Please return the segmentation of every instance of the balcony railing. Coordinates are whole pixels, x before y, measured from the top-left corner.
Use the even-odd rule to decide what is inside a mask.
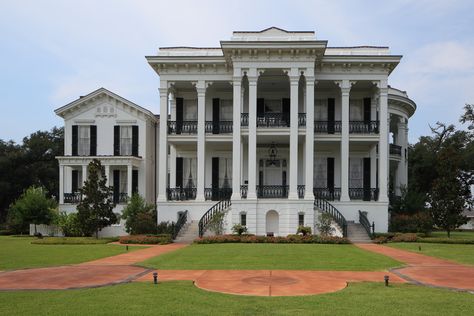
[[[313,193],[315,198],[318,199],[322,199],[330,201],[336,201],[340,199],[341,192],[341,188],[313,188]]]
[[[196,195],[197,191],[196,188],[167,188],[167,192],[168,200],[173,201],[179,201],[192,200],[196,199]]]
[[[248,189],[248,185],[241,185],[240,190],[241,194],[241,198],[246,199],[247,197]]]
[[[205,124],[205,131],[206,133],[219,134],[232,133],[233,129],[233,121],[217,121],[219,122],[211,121],[206,121]]]
[[[349,196],[351,200],[376,201],[378,200],[379,190],[378,188],[349,188]]]
[[[378,134],[379,132],[379,122],[378,120],[376,121],[349,121],[349,133],[356,134]]]
[[[286,185],[260,185],[258,186],[257,187],[257,198],[287,198],[288,196],[289,187]]]
[[[232,195],[232,188],[205,188],[204,191],[205,200],[220,201],[220,200],[229,199]]]
[[[197,121],[168,121],[168,134],[197,134]]]
[[[249,124],[249,113],[241,113],[241,126],[243,126],[247,127]]]
[[[314,121],[314,131],[319,134],[322,133],[333,134],[337,133],[341,133],[342,127],[341,121]]]
[[[298,113],[298,125],[299,127],[303,127],[306,126],[306,113]]]
[[[402,147],[398,145],[392,144],[391,143],[389,147],[390,155],[392,155],[401,156],[402,152]]]
[[[289,127],[290,125],[290,115],[286,113],[266,113],[264,114],[257,114],[257,127]]]
[[[305,194],[305,185],[297,185],[297,189],[298,197],[299,199],[303,199]]]
[[[64,193],[64,203],[71,204],[77,204],[81,202],[82,200],[82,194],[79,192],[75,192],[73,193]],[[116,196],[112,193],[110,197],[116,205],[117,204],[126,204],[128,201],[128,194],[123,192],[121,192]]]

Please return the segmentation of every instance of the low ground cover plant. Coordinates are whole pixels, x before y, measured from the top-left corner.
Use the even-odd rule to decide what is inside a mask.
[[[419,233],[377,233],[373,241],[380,244],[384,243],[393,242],[409,242],[432,243],[455,244],[474,244],[474,239],[460,238],[430,237],[430,235]]]
[[[45,238],[32,240],[30,244],[47,245],[86,245],[101,244],[105,244],[119,240],[119,237],[101,238],[97,239],[92,237],[43,237]]]
[[[307,236],[299,235],[289,235],[286,237],[273,237],[265,236],[243,235],[220,235],[218,236],[212,236],[200,238],[195,240],[194,243],[199,244],[229,243],[296,243],[294,244],[303,243],[328,244],[349,244],[350,242],[347,238],[331,236],[305,235]]]
[[[172,243],[172,239],[170,234],[160,234],[158,235],[134,235],[124,236],[120,237],[119,242],[122,244],[162,244],[160,245]]]

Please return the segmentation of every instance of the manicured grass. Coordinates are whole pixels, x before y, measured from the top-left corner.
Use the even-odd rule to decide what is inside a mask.
[[[301,270],[355,270],[361,271],[384,270],[402,264],[388,257],[365,251],[351,245],[303,244],[230,244],[196,244],[147,260],[141,264],[158,269],[278,269]]]
[[[466,264],[474,265],[474,245],[470,244],[447,244],[425,243],[418,243],[388,243],[387,245],[392,247],[411,251],[431,256],[450,260]],[[419,251],[419,246],[421,246],[422,251]]]
[[[455,232],[451,232],[451,239],[457,239],[474,240],[474,231],[453,231]],[[444,231],[435,231],[437,232],[432,232],[430,237],[425,237],[428,238],[448,238],[446,232]]]
[[[0,315],[7,315],[194,315],[394,315],[470,315],[474,309],[474,300],[472,294],[456,292],[413,285],[393,285],[386,287],[381,283],[351,283],[348,288],[338,292],[320,295],[295,297],[260,297],[229,295],[204,291],[194,287],[190,281],[177,281],[175,282],[166,282],[156,285],[149,283],[134,283],[93,289],[62,291],[34,291],[0,292]]]
[[[100,244],[90,245],[38,245],[30,243],[36,238],[26,237],[22,237],[0,236],[0,270],[29,268],[38,267],[55,266],[79,263],[101,258],[115,255],[126,252],[125,246]],[[129,247],[129,251],[133,251],[134,247]]]

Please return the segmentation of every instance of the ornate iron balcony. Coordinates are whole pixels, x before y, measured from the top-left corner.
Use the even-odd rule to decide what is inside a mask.
[[[247,127],[249,124],[249,113],[241,113],[241,126],[243,126]]]
[[[197,121],[168,121],[168,134],[197,134]]]
[[[297,185],[298,198],[301,199],[303,199],[305,194],[305,185]]]
[[[289,187],[286,185],[260,185],[258,186],[257,187],[257,198],[287,198],[288,196]]]
[[[341,188],[313,188],[313,193],[316,199],[322,199],[332,201],[336,201],[340,199],[341,192]]]
[[[232,195],[232,188],[205,188],[204,191],[205,200],[220,201],[220,200],[229,199]]]
[[[196,196],[197,190],[194,186],[193,188],[167,188],[167,192],[168,200],[173,201],[177,201],[192,200],[196,199]]]
[[[390,155],[394,155],[401,156],[402,152],[402,147],[398,145],[392,144],[390,144],[389,149]]]
[[[349,188],[349,196],[351,200],[355,200],[372,201],[370,200],[377,201],[378,199],[379,189],[377,188]]]
[[[306,113],[298,113],[298,125],[299,127],[303,127],[306,126]]]
[[[341,121],[314,121],[314,127],[315,133],[317,133],[326,134],[324,133],[330,134],[341,133],[342,127]]]
[[[64,203],[73,204],[77,204],[81,202],[82,198],[82,194],[78,192],[73,192],[75,193],[64,193]]]
[[[286,113],[266,113],[262,114],[257,114],[257,127],[290,127],[290,115]]]
[[[232,133],[233,129],[233,121],[220,121],[216,122],[212,121],[206,121],[205,124],[205,132],[208,133],[217,134]]]
[[[379,122],[378,120],[376,121],[349,121],[349,133],[356,134],[378,134],[379,132]]]

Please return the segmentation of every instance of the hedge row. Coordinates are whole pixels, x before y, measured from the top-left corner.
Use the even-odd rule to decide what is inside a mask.
[[[429,237],[427,238],[423,237],[423,234],[407,233],[401,234],[403,233],[388,233],[382,234],[378,233],[373,241],[380,244],[390,242],[408,242],[431,243],[456,244],[474,244],[474,240],[470,239],[465,239],[443,238]]]
[[[97,239],[92,237],[43,237],[45,238],[32,240],[30,244],[53,245],[81,245],[102,244],[106,244],[114,241],[118,241],[118,238],[101,238]]]
[[[122,244],[162,244],[160,245],[172,243],[172,239],[170,234],[161,234],[159,235],[134,235],[124,236],[120,237],[119,242]]]
[[[289,235],[286,237],[269,237],[265,236],[243,235],[221,235],[217,236],[213,236],[200,238],[195,240],[194,243],[199,244],[231,243],[294,243],[323,244],[348,244],[351,242],[346,238],[338,237],[334,237],[328,236],[328,237],[313,235],[301,236],[303,235]]]

